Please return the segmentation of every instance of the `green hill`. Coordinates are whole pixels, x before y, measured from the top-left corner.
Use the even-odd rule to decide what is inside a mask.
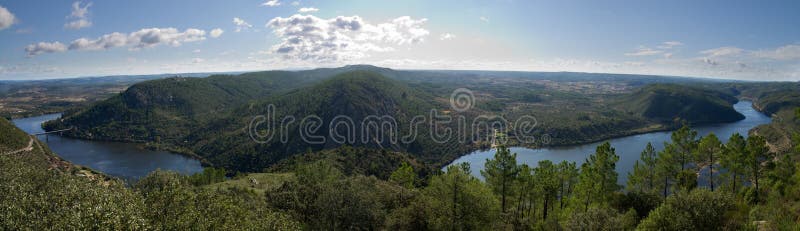
[[[622,98],[617,104],[624,110],[658,122],[667,123],[682,120],[694,124],[732,122],[744,119],[744,116],[734,110],[732,106],[738,100],[734,97],[724,93],[707,89],[692,87],[684,85],[666,84],[652,84],[641,88]]]
[[[414,116],[425,115],[432,109],[442,108],[432,95],[412,89],[400,82],[388,78],[374,72],[362,71],[354,71],[341,74],[313,86],[295,90],[285,95],[273,97],[247,105],[232,112],[230,117],[219,119],[197,130],[187,137],[196,153],[223,167],[248,171],[258,171],[295,154],[338,147],[344,145],[406,152],[431,164],[442,164],[435,162],[443,160],[446,155],[456,156],[467,149],[452,143],[437,144],[429,138],[428,126],[419,126],[418,137],[413,142],[407,143],[399,142],[403,134],[409,134],[410,122]],[[288,133],[287,142],[282,142],[278,133],[268,143],[258,143],[252,140],[246,127],[254,116],[265,115],[269,105],[275,106],[276,124],[283,118],[292,117],[296,121],[283,128]],[[363,136],[363,121],[384,116],[394,119],[396,140],[392,142],[390,131],[385,129],[381,134],[374,133]],[[355,134],[352,140],[337,141],[329,132],[336,116],[345,116],[353,122]],[[322,126],[309,135],[325,137],[325,142],[315,143],[306,142],[300,135],[300,122],[309,115],[320,117]],[[347,134],[347,129],[343,126],[336,126],[338,134]]]
[[[148,81],[133,85],[122,93],[85,109],[65,113],[63,121],[46,124],[49,130],[74,126],[78,128],[72,136],[94,139],[141,142],[164,140],[175,140],[187,135],[193,127],[224,115],[231,110],[249,101],[286,92],[332,76],[331,73],[307,71],[303,72],[267,71],[233,75],[216,75],[205,78],[188,78],[178,77]]]
[[[26,147],[30,139],[28,135],[24,131],[20,130],[12,123],[4,118],[0,117],[0,154],[12,151],[21,149]]]

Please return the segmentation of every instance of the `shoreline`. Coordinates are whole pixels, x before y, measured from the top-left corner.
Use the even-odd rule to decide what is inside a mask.
[[[642,132],[633,132],[607,136],[603,138],[593,139],[593,141],[585,142],[580,142],[569,144],[562,144],[541,146],[523,145],[511,144],[508,148],[526,148],[530,149],[557,148],[566,148],[574,146],[588,145],[613,139],[659,132],[675,131],[679,128],[672,128],[669,126],[662,126],[662,128],[638,130]],[[447,160],[446,164],[440,166],[436,166],[439,170],[453,164],[456,160],[464,156],[469,155],[477,151],[486,151],[494,149],[492,148],[474,148],[463,154],[461,154],[451,160]],[[743,98],[739,100],[751,102],[751,108],[764,115],[769,117],[770,115],[765,114],[760,108],[758,108],[753,100]],[[699,124],[695,124],[695,126],[710,126],[723,124],[734,123],[746,119],[745,117],[743,119],[731,122],[703,123]],[[749,129],[748,132],[749,133],[761,125]]]
[[[574,146],[588,145],[612,139],[658,132],[673,131],[679,128],[678,127],[655,123],[646,124],[642,127],[614,134],[606,135],[578,142],[568,143],[562,143],[543,145],[521,145],[516,142],[511,143],[508,147],[519,147],[531,149],[554,148],[566,148]],[[127,140],[99,139],[92,139],[78,136],[60,135],[63,137],[91,141],[114,142],[134,144],[143,149],[158,151],[165,151],[175,155],[179,155],[200,161],[202,167],[211,167],[214,165],[209,161],[184,147],[166,143],[158,143],[145,141]],[[452,164],[456,160],[462,157],[478,151],[484,151],[493,149],[483,144],[473,144],[466,147],[468,151],[433,163],[435,168],[440,169]],[[693,126],[707,126],[732,123],[744,120],[744,118],[740,120],[729,122],[700,123]],[[764,114],[756,105],[753,100],[741,98],[740,100],[751,102],[751,107],[760,113]],[[49,113],[53,115],[58,113]],[[46,123],[47,121],[42,122],[42,124]],[[32,116],[26,118],[37,117]],[[44,114],[39,116],[48,115]]]

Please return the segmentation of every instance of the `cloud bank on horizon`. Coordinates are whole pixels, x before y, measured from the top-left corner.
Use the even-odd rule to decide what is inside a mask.
[[[167,2],[148,0],[134,2],[73,1],[73,2],[44,2],[44,0],[0,2],[0,79],[335,67],[348,64],[370,64],[402,69],[477,69],[477,70],[576,71],[634,74],[677,75],[748,80],[800,80],[800,1],[766,1],[731,4],[728,1],[691,2],[357,1],[251,0],[233,2],[176,0]],[[36,1],[52,7],[41,9]]]

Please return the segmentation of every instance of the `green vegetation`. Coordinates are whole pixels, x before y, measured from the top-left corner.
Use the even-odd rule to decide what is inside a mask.
[[[203,159],[206,163],[235,172],[260,172],[266,169],[290,169],[297,160],[319,159],[326,150],[346,146],[359,148],[388,150],[380,156],[393,156],[389,162],[378,158],[362,159],[343,156],[337,162],[357,166],[355,172],[387,179],[389,172],[386,167],[406,162],[423,172],[443,166],[463,154],[479,148],[488,148],[490,128],[482,128],[473,134],[470,128],[444,143],[433,142],[429,124],[410,130],[413,117],[435,111],[441,115],[464,116],[466,123],[482,116],[501,116],[511,122],[530,115],[536,118],[536,130],[514,131],[515,123],[503,124],[512,145],[535,147],[566,145],[592,142],[614,137],[675,128],[676,122],[682,120],[694,124],[735,121],[742,117],[730,107],[737,100],[727,91],[712,91],[704,88],[676,85],[696,82],[685,79],[655,78],[640,76],[565,73],[555,76],[551,73],[404,71],[367,66],[348,66],[339,68],[291,72],[283,71],[256,72],[237,75],[216,75],[205,78],[169,78],[143,82],[132,86],[122,93],[89,107],[65,112],[64,119],[45,124],[48,130],[76,127],[66,135],[89,139],[143,142],[149,147],[179,152]],[[390,133],[372,134],[368,137],[356,136],[354,140],[336,143],[329,133],[332,120],[340,115],[349,116],[355,123],[355,131],[362,131],[361,121],[369,116],[391,116],[397,123],[397,134],[417,133],[416,139],[410,143],[378,141],[379,136],[388,137]],[[265,144],[252,141],[247,126],[255,116],[267,114],[269,106],[274,105],[276,119],[291,116],[297,119],[282,129],[289,132],[287,137],[275,137]],[[311,135],[327,137],[326,143],[310,144],[300,139],[300,119],[310,115],[320,116],[322,126]],[[448,105],[450,95],[456,88],[467,88],[475,93],[474,108],[465,112],[453,111]],[[543,133],[550,136],[549,142],[520,143],[516,137],[542,137]],[[458,129],[455,119],[449,124],[440,125],[439,129]],[[342,127],[335,127],[339,134],[349,133]],[[665,81],[673,84],[650,84]]]
[[[288,215],[269,208],[265,200],[251,189],[243,187],[196,187],[191,183],[200,184],[219,180],[220,170],[209,170],[197,176],[185,176],[175,173],[156,171],[138,182],[131,188],[125,187],[122,181],[110,179],[94,172],[65,162],[54,156],[45,145],[36,141],[33,150],[12,154],[0,154],[0,222],[0,230],[232,230],[300,230],[300,224]],[[19,147],[15,139],[27,139],[28,135],[12,126],[5,126],[9,122],[0,117],[0,133],[10,137],[0,140],[0,149],[5,150]]]
[[[651,119],[662,122],[685,121],[694,124],[730,122],[741,120],[744,116],[735,111],[731,105],[739,100],[728,94],[708,89],[674,84],[655,84],[643,87],[637,90],[633,93],[624,97],[620,105],[624,110]]]
[[[346,165],[374,149],[345,147],[332,150],[330,157],[318,157],[313,152],[272,170],[283,173],[257,173],[226,178],[223,169],[210,169],[192,176],[156,171],[127,189],[118,181],[100,181],[59,169],[47,170],[48,153],[38,148],[26,157],[0,156],[0,203],[1,228],[62,229],[218,230],[223,229],[293,230],[348,229],[371,230],[511,230],[730,230],[759,228],[789,230],[797,229],[800,215],[800,173],[792,158],[796,153],[782,153],[782,157],[768,150],[766,138],[759,136],[742,137],[735,133],[724,145],[713,135],[699,137],[688,125],[674,132],[664,151],[657,152],[650,145],[644,149],[625,192],[617,183],[616,165],[619,158],[609,143],[600,144],[579,169],[574,163],[542,161],[534,167],[516,163],[516,154],[501,146],[493,159],[487,161],[484,182],[474,177],[467,164],[449,166],[446,171],[424,176],[405,157],[384,163],[395,167],[381,166],[395,170],[385,175],[375,173],[371,177],[362,164]],[[703,168],[710,168],[715,164],[714,168],[730,169],[730,174],[716,181],[715,191],[697,183]],[[395,156],[386,151],[383,156]]]
[[[27,147],[28,143],[30,140],[29,136],[23,131],[17,129],[15,125],[9,121],[4,118],[0,118],[0,154],[4,153],[18,150]]]

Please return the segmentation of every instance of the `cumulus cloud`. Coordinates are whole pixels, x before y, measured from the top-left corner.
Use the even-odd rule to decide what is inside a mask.
[[[303,7],[298,10],[299,13],[310,13],[319,11],[319,9],[311,7]]]
[[[17,20],[15,16],[9,10],[2,6],[0,6],[0,30],[2,30],[10,27],[17,22]]]
[[[88,8],[93,4],[90,2],[82,5],[82,1],[77,1],[73,2],[71,14],[66,17],[69,19],[75,19],[71,21],[64,24],[64,28],[76,30],[79,29],[89,27],[93,24],[88,18],[88,14],[89,12]]]
[[[456,37],[454,34],[446,33],[444,33],[440,35],[439,39],[442,40],[450,40]]]
[[[623,55],[630,56],[648,56],[655,55],[663,53],[663,51],[659,50],[657,50],[645,47],[639,47],[635,52],[627,53],[626,53]]]
[[[130,50],[136,50],[144,48],[149,48],[161,45],[179,46],[183,43],[200,41],[206,39],[204,30],[190,28],[182,32],[174,28],[147,28],[127,34],[116,32],[104,35],[94,39],[84,38],[80,38],[72,41],[67,48],[59,42],[31,44],[25,49],[29,56],[33,56],[45,53],[62,52],[66,50],[101,50],[119,47],[129,47]]]
[[[408,16],[399,17],[388,22],[377,24],[370,24],[358,16],[340,16],[328,19],[324,19],[311,15],[301,15],[297,14],[286,18],[277,17],[269,21],[266,26],[272,29],[274,34],[281,38],[281,42],[272,47],[272,52],[282,55],[284,59],[308,60],[322,62],[349,60],[366,57],[368,52],[383,52],[395,50],[391,45],[402,45],[422,42],[430,32],[422,27],[427,19],[414,19]]]
[[[701,51],[700,53],[705,55],[709,57],[715,57],[726,56],[737,55],[741,53],[742,53],[743,49],[735,47],[719,47],[721,48],[717,48]]]
[[[263,6],[273,7],[281,5],[281,2],[278,0],[269,0],[269,1],[262,3],[262,7]]]
[[[38,42],[40,43],[31,44],[25,47],[25,51],[27,52],[28,56],[33,56],[45,53],[48,53],[63,52],[67,50],[67,47],[63,44],[59,42]]]
[[[252,27],[253,26],[242,19],[238,18],[239,17],[234,17],[233,20],[233,22],[236,26],[235,32],[240,32],[240,31],[248,29]]]
[[[225,31],[220,28],[216,28],[212,30],[211,30],[209,34],[212,38],[217,38],[221,36],[224,32]]]
[[[765,58],[779,60],[785,60],[800,59],[800,45],[796,44],[792,44],[790,45],[783,46],[773,50],[763,50],[753,51],[753,55],[760,58]]]

